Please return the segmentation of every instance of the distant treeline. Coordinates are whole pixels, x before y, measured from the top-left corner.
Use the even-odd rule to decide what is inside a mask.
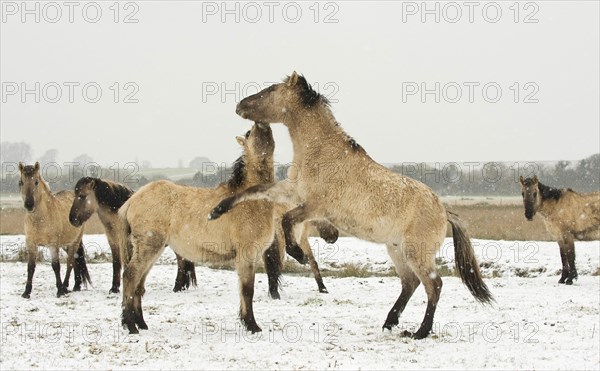
[[[404,163],[390,166],[390,170],[421,181],[428,185],[438,194],[444,196],[516,196],[520,194],[519,176],[529,177],[536,174],[542,183],[559,188],[569,187],[579,192],[591,192],[600,190],[600,153],[579,161],[561,161],[554,163],[509,163],[491,162],[485,163],[477,162],[425,164],[421,163]],[[57,165],[48,164],[42,165],[43,175],[54,191],[74,188],[76,182],[84,175],[103,178],[123,183],[135,190],[152,181],[169,178],[165,175],[141,175],[135,164],[130,164],[123,169],[103,168],[96,166],[73,167],[68,169],[61,168]],[[232,171],[230,167],[211,166],[211,174],[204,174],[200,171],[196,172],[193,177],[177,180],[176,183],[198,187],[213,187],[228,179]],[[2,163],[1,193],[18,193],[18,171],[15,163]],[[276,170],[276,178],[280,180],[285,178],[288,166],[278,166]],[[343,181],[344,169],[334,172],[338,177],[337,181]]]

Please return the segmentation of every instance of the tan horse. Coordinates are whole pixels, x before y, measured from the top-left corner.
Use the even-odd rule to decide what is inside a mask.
[[[117,230],[119,223],[117,211],[133,194],[133,190],[124,185],[107,180],[89,177],[83,177],[75,184],[75,195],[69,215],[69,220],[73,226],[79,227],[89,219],[96,212],[102,224],[103,224],[112,255],[113,265],[113,275],[112,286],[108,293],[119,293],[121,268],[120,250],[118,244]],[[176,254],[178,266],[178,271],[173,291],[177,292],[189,288],[190,284],[196,286],[196,278],[194,264]]]
[[[21,297],[29,298],[32,290],[32,281],[36,265],[36,259],[39,246],[44,246],[49,248],[51,255],[51,262],[55,275],[58,298],[67,293],[71,271],[74,268],[75,284],[72,291],[80,291],[82,282],[86,287],[90,279],[85,259],[85,254],[82,242],[83,227],[73,227],[68,220],[69,209],[74,197],[73,192],[63,191],[53,194],[39,172],[40,168],[39,162],[26,166],[20,162],[19,167],[20,173],[19,188],[27,212],[24,219],[24,226],[28,256],[28,276],[25,290]],[[61,283],[59,255],[59,248],[63,248],[67,253],[67,268],[64,280]]]
[[[559,282],[571,285],[578,276],[575,263],[575,250],[574,239],[587,241],[600,239],[600,192],[581,194],[569,189],[558,189],[547,186],[539,182],[537,176],[524,179],[521,175],[520,180],[526,220],[531,221],[536,213],[541,214],[548,231],[558,241],[562,263],[562,273]]]
[[[122,321],[131,333],[138,333],[138,329],[148,329],[142,314],[141,298],[145,291],[144,284],[148,272],[167,244],[180,255],[192,261],[217,262],[234,259],[240,285],[240,317],[246,328],[253,332],[261,331],[254,318],[252,303],[254,292],[254,281],[256,266],[262,255],[265,261],[270,285],[278,281],[280,258],[283,254],[283,244],[274,243],[274,210],[272,202],[262,201],[248,202],[218,222],[208,223],[206,217],[214,204],[223,198],[241,191],[251,186],[274,181],[273,159],[274,143],[269,125],[256,123],[245,136],[236,138],[244,149],[242,157],[237,161],[231,178],[214,189],[198,188],[178,185],[168,181],[159,181],[148,184],[136,192],[119,210],[121,221],[121,254],[124,267],[123,278],[124,284]]]
[[[421,281],[424,285],[428,298],[426,313],[419,329],[414,334],[406,331],[402,334],[419,339],[428,336],[432,327],[435,310],[441,293],[442,281],[436,270],[435,256],[444,238],[448,222],[452,225],[457,270],[462,279],[476,299],[483,303],[490,303],[493,299],[481,276],[470,242],[457,216],[446,211],[443,205],[431,189],[422,183],[393,172],[371,159],[364,149],[345,133],[334,117],[325,98],[312,89],[304,77],[294,73],[282,83],[273,85],[256,94],[244,99],[238,104],[236,112],[244,118],[263,122],[282,123],[288,128],[294,148],[295,180],[256,186],[222,201],[208,217],[214,220],[240,202],[266,198],[277,202],[299,198],[301,205],[283,215],[283,224],[287,246],[295,245],[293,230],[297,224],[310,220],[326,220],[339,229],[359,238],[387,245],[387,250],[402,281],[402,292],[389,313],[383,327],[389,329],[398,324],[398,318]]]

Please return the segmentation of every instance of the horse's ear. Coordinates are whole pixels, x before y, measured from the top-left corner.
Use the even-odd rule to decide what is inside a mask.
[[[24,166],[23,162],[20,161],[18,165],[19,170],[22,172],[25,166]]]
[[[246,146],[247,141],[245,137],[240,136],[236,136],[236,139],[239,144],[244,147]]]
[[[95,189],[96,187],[96,183],[95,179],[92,179],[89,184],[91,189]]]
[[[519,178],[519,180],[522,186],[523,185],[524,187],[524,179],[522,175],[520,175]]]
[[[535,184],[538,184],[538,179],[537,175],[534,175],[533,180]]]
[[[39,171],[40,167],[40,163],[36,161],[35,166],[34,164],[34,169],[36,172]]]
[[[289,86],[294,86],[296,85],[298,81],[298,77],[299,77],[296,71],[293,71],[293,72],[288,79],[287,84]]]

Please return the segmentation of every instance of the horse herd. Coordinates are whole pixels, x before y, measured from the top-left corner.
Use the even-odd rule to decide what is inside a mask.
[[[131,334],[148,327],[143,317],[142,302],[148,272],[168,245],[177,255],[178,268],[174,292],[197,284],[193,263],[233,260],[239,278],[240,318],[248,331],[261,332],[252,312],[255,272],[262,258],[267,273],[270,297],[279,298],[278,285],[285,253],[302,263],[309,262],[320,292],[327,292],[308,242],[308,222],[316,227],[321,237],[330,243],[337,241],[339,230],[355,237],[385,245],[401,281],[402,288],[382,327],[387,330],[399,324],[399,318],[417,287],[423,282],[428,301],[424,318],[417,332],[404,331],[401,335],[421,340],[430,333],[443,282],[436,270],[435,257],[450,224],[453,236],[457,273],[476,300],[490,305],[494,300],[481,275],[469,237],[458,216],[447,210],[430,188],[420,182],[393,172],[374,161],[360,145],[345,133],[332,114],[327,99],[312,89],[304,77],[294,72],[283,81],[244,99],[237,105],[236,114],[254,122],[249,132],[236,138],[244,153],[235,163],[231,178],[213,189],[184,186],[162,180],[149,183],[135,192],[123,185],[101,179],[85,177],[77,182],[74,192],[64,191],[53,194],[40,174],[40,165],[20,165],[20,191],[27,211],[24,222],[28,255],[27,282],[23,297],[30,298],[38,246],[50,247],[58,297],[68,292],[70,273],[74,272],[74,292],[90,281],[82,241],[84,223],[96,212],[104,225],[113,260],[113,278],[110,293],[118,293],[123,268],[122,324]],[[574,240],[600,239],[600,193],[579,194],[569,189],[556,189],[544,185],[534,178],[520,178],[526,219],[531,220],[537,211],[543,216],[549,231],[558,240],[562,262],[562,273],[559,283],[572,284],[576,278]],[[273,161],[274,143],[270,123],[282,123],[288,128],[293,145],[295,167],[289,169],[287,180],[275,182]],[[67,250],[67,268],[64,280],[60,276],[59,247]]]

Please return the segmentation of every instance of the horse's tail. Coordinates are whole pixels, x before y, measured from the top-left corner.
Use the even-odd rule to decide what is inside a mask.
[[[78,267],[78,275],[80,276],[82,284],[87,288],[88,282],[91,286],[91,280],[85,257],[85,251],[84,246],[82,241],[80,241],[80,244],[75,256],[75,263]]]
[[[122,205],[118,211],[119,220],[119,224],[117,228],[117,238],[119,245],[121,260],[121,264],[124,269],[131,259],[133,252],[133,246],[131,243],[130,238],[131,230],[130,225],[127,219],[127,212],[130,205],[130,199]]]
[[[491,304],[494,300],[486,284],[483,282],[478,263],[474,254],[474,250],[463,226],[461,221],[455,213],[447,212],[448,221],[451,225],[453,233],[453,239],[455,251],[455,264],[460,277],[471,293],[478,301],[484,304]]]

